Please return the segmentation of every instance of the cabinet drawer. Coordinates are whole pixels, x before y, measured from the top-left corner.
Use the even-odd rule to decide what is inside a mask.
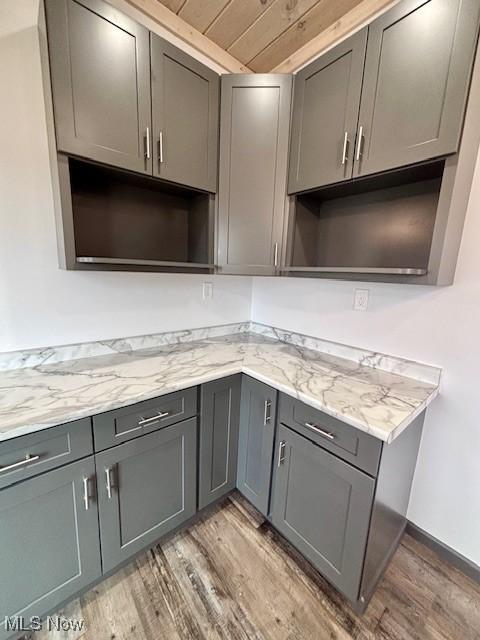
[[[98,415],[93,418],[95,451],[100,451],[191,417],[195,415],[197,410],[197,387],[177,392]]]
[[[281,393],[279,409],[279,421],[346,461],[365,471],[371,475],[376,476],[382,448],[381,441],[343,422],[309,406],[304,403]]]
[[[80,458],[90,455],[93,451],[91,423],[90,417],[43,430],[0,443],[0,488],[4,487],[74,461]]]

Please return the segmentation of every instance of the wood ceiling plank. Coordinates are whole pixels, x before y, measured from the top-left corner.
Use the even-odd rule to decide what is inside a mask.
[[[180,10],[185,3],[186,0],[158,0],[158,1],[173,12],[176,13]]]
[[[275,0],[232,0],[219,15],[205,32],[205,35],[211,39],[224,49],[226,49],[246,31],[253,23]]]
[[[270,70],[326,29],[359,4],[363,0],[319,0],[314,6],[265,48],[253,59],[249,60],[249,67],[256,72],[265,72]]]
[[[250,69],[200,32],[171,11],[157,0],[127,0],[132,6],[141,11],[150,18],[181,39],[186,42],[229,72],[234,73],[249,73]]]
[[[399,2],[401,0],[363,0],[359,4],[312,39],[281,62],[268,70],[274,73],[294,73],[308,63],[321,55],[329,49],[368,24],[379,15],[383,13]]]
[[[275,0],[270,6],[228,49],[229,53],[242,62],[245,63],[254,58],[276,38],[286,30],[318,2],[318,0]]]
[[[205,31],[231,0],[187,0],[178,13],[179,16],[189,24],[204,34]]]

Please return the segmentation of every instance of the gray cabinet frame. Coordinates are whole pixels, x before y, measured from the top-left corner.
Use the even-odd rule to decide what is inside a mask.
[[[368,29],[364,28],[297,73],[294,82],[294,91],[288,189],[289,193],[301,191],[351,179],[353,174],[354,157],[363,74]],[[306,95],[306,85],[324,72],[327,76],[326,80],[329,93],[335,96],[335,122],[322,120],[321,113],[325,99],[325,95],[312,94]],[[349,72],[344,75],[332,73],[337,64],[342,65],[348,56],[350,56]],[[318,143],[319,136],[334,133],[333,145]],[[333,105],[328,104],[327,108],[330,118]],[[307,128],[307,123],[311,124],[311,129]]]
[[[233,490],[236,485],[241,384],[242,374],[237,374],[201,385],[200,416],[199,464],[199,508],[201,509]]]
[[[100,529],[103,573],[107,573],[118,565],[174,529],[194,515],[196,511],[196,458],[197,424],[196,417],[187,420],[97,454],[96,461]],[[161,473],[161,460],[150,455],[154,451],[172,445],[176,441],[181,457],[181,465],[178,484],[166,484],[156,493],[150,482]],[[124,477],[122,463],[133,465],[127,471],[138,479],[136,493],[128,484],[128,475]],[[136,535],[124,541],[123,537],[128,535],[125,524],[128,518],[131,527],[135,513],[138,519],[135,523]],[[179,502],[179,507],[175,512],[172,504],[172,493]],[[163,512],[159,519],[152,524],[152,514]],[[173,483],[171,478],[164,478],[165,482]],[[168,498],[169,504],[162,503]]]
[[[275,527],[303,553],[326,578],[353,602],[358,599],[375,486],[375,480],[284,426],[279,425],[277,441],[277,458],[274,477],[275,484],[272,511],[272,521]],[[334,535],[328,522],[322,523],[312,519],[319,511],[323,512],[323,517],[327,520],[335,517],[340,522],[344,516],[344,529]],[[313,494],[319,503],[313,504],[304,498]],[[327,496],[323,495],[322,487],[324,483],[331,489]],[[333,481],[335,477],[342,486],[338,493]],[[301,458],[293,468],[294,458],[297,453]],[[332,556],[338,556],[335,563]]]
[[[94,487],[95,470],[94,459],[90,457],[73,463],[19,483],[0,491],[0,570],[2,577],[2,589],[0,593],[0,608],[1,612],[0,639],[3,640],[11,635],[3,626],[4,616],[23,616],[27,622],[31,617],[43,615],[91,584],[101,576],[100,550],[98,532],[98,515]],[[13,523],[18,532],[9,528],[8,523]],[[88,510],[85,503],[86,495],[88,491]],[[9,592],[5,602],[4,589]]]
[[[275,275],[280,267],[286,198],[286,180],[292,82],[292,76],[281,74],[230,74],[222,76],[218,210],[217,247],[218,258],[217,262],[218,270],[223,274]],[[249,116],[258,115],[257,126],[261,117],[266,123],[277,122],[276,129],[270,140],[268,149],[262,149],[262,154],[251,147],[247,141]],[[263,255],[253,263],[247,256],[254,230],[265,231],[265,242],[260,251]],[[249,91],[249,101],[245,108],[234,112],[234,93],[244,89]],[[260,97],[265,88],[278,93],[270,114]],[[255,211],[255,220],[249,223],[243,222],[243,211]],[[235,238],[232,229],[234,220],[237,224]],[[237,258],[232,256],[234,242]],[[258,106],[254,96],[258,88]],[[271,184],[266,184],[266,180],[267,174]],[[234,163],[237,171],[231,171]],[[254,176],[255,180],[250,180],[248,176]]]
[[[147,29],[116,9],[100,0],[82,0],[76,4],[73,0],[45,0],[48,29],[48,43],[50,55],[50,69],[54,108],[57,145],[59,151],[92,159],[110,165],[148,174],[152,174],[151,142],[150,138],[151,130],[150,54],[149,47],[149,33]],[[74,95],[75,89],[72,74],[71,53],[69,41],[69,9],[71,5],[83,7],[120,30],[132,36],[135,40],[135,54],[136,76],[129,89],[136,91],[137,97],[137,136],[138,144],[135,152],[128,154],[101,144],[94,140],[82,139],[77,133],[75,118]],[[115,105],[112,105],[110,127],[119,128],[115,114]],[[84,33],[84,46],[89,48],[92,34]],[[127,80],[119,69],[116,82],[121,83]],[[83,104],[82,108],[88,113],[88,104]],[[75,97],[81,102],[83,98],[81,94]],[[105,101],[105,96],[101,94],[99,100]],[[98,91],[102,91],[103,87],[99,86]]]
[[[277,410],[277,391],[269,386],[250,377],[244,375],[242,381],[239,442],[237,482],[238,489],[262,514],[267,515],[269,507],[272,461]]]
[[[405,0],[378,18],[369,26],[368,41],[359,122],[365,139],[357,141],[358,156],[355,163],[354,176],[361,176],[420,162],[454,153],[458,150],[464,118],[464,112],[469,90],[472,64],[478,32],[480,6],[476,0]],[[447,61],[440,60],[445,52],[443,47],[432,50],[431,55],[438,58],[437,68],[447,74],[445,87],[441,76],[428,79],[438,91],[442,104],[438,105],[438,130],[435,138],[402,143],[402,130],[395,129],[396,141],[395,148],[383,143],[381,130],[375,133],[377,144],[372,149],[372,136],[381,105],[379,94],[379,80],[381,71],[387,78],[389,73],[388,63],[394,67],[390,73],[398,77],[398,90],[402,92],[401,79],[396,73],[395,68],[399,61],[382,54],[388,30],[401,27],[403,19],[415,20],[415,12],[424,10],[434,2],[450,14],[442,18],[451,28],[452,41]],[[408,121],[410,129],[415,119],[415,113],[405,113],[401,115]],[[403,47],[415,51],[416,42],[403,41]],[[421,103],[415,107],[421,109]],[[414,68],[410,73],[417,72]]]
[[[217,187],[217,172],[219,121],[219,75],[213,71],[155,34],[151,33],[152,116],[154,161],[153,166],[153,175],[171,181],[199,189],[215,192]],[[190,86],[168,84],[166,69],[167,63],[176,63],[183,73],[189,73],[191,79]],[[192,139],[202,137],[197,130],[191,131],[191,120],[198,121],[197,113],[202,112],[207,115],[203,123],[197,122],[198,127],[203,129],[203,141],[198,139],[192,147]],[[200,95],[194,91],[193,82],[196,78],[204,82],[207,89],[206,95]],[[178,109],[173,113],[166,110],[167,101],[173,92],[178,102]],[[178,156],[178,148],[183,149],[184,153]],[[174,150],[177,162],[171,158]],[[195,94],[193,101],[191,91]],[[180,109],[183,115],[179,115]]]

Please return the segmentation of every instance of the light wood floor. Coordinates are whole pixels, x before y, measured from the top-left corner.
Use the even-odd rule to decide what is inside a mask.
[[[82,634],[37,633],[34,640],[127,640],[308,640],[345,639],[420,640],[480,640],[480,587],[409,536],[405,536],[364,616],[358,617],[333,589],[239,497],[235,497],[212,510],[195,525],[152,550],[60,612],[66,616],[86,619]]]

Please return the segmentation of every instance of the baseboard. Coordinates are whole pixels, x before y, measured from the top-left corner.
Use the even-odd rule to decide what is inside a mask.
[[[425,545],[440,556],[444,560],[476,582],[480,585],[480,567],[463,556],[409,521],[407,521],[406,531],[411,537]]]

